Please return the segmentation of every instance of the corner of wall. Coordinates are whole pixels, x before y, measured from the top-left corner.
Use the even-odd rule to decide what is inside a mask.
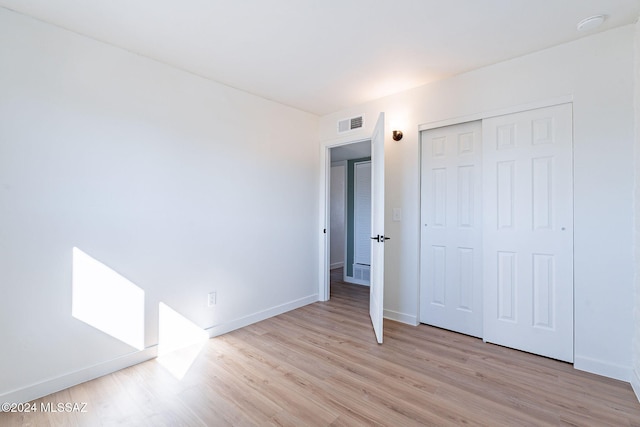
[[[638,357],[634,361],[634,368],[630,374],[630,379],[629,381],[638,401],[640,402],[640,371],[637,366],[638,362]],[[636,349],[638,348],[639,343],[638,336],[638,331],[636,328]],[[637,350],[635,355],[638,356]],[[638,313],[638,310],[635,311]]]
[[[639,372],[636,371],[632,372],[632,377],[630,381],[630,383],[634,392],[638,400],[640,401],[640,377]]]
[[[626,382],[630,382],[631,378],[633,375],[633,370],[629,368],[629,366],[617,364],[602,360],[579,355],[575,355],[574,360],[574,368],[578,370],[583,371],[602,376]]]
[[[640,16],[635,24],[634,39],[634,74],[635,78],[634,82],[635,140],[634,161],[635,177],[634,200],[634,245],[635,273],[634,312],[633,317],[634,321],[632,351],[632,363],[631,384],[640,402],[640,117]]]

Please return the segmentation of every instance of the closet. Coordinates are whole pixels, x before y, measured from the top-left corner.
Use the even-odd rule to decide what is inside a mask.
[[[569,362],[573,362],[573,223],[572,104],[563,104],[484,118],[477,121],[421,131],[421,223],[420,322],[479,337],[486,341]]]

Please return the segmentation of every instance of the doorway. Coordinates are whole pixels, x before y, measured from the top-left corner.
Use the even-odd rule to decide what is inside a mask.
[[[369,286],[370,272],[370,260],[371,242],[370,238],[371,222],[371,140],[365,140],[337,147],[329,148],[331,169],[329,188],[330,217],[329,222],[329,254],[331,275],[335,275],[336,269],[342,269],[342,281],[354,284]]]
[[[376,120],[371,137],[357,142],[369,141],[369,145],[371,152],[371,211],[370,282],[369,293],[370,297],[369,312],[373,328],[377,342],[381,344],[383,340],[384,282],[384,246],[389,237],[385,235],[384,226],[384,198],[385,122],[385,114],[381,112]],[[320,268],[318,300],[327,301],[330,296],[330,237],[327,232],[330,227],[330,200],[329,196],[330,184],[331,150],[344,145],[351,145],[348,141],[322,144],[321,151],[321,198],[320,227],[323,237],[319,242],[320,246],[319,257]]]

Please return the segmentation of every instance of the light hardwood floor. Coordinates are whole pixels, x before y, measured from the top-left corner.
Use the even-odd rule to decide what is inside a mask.
[[[184,378],[178,380],[155,359],[51,395],[34,402],[38,407],[49,402],[87,403],[86,413],[0,414],[0,426],[91,426],[95,425],[204,426],[246,425],[337,426],[377,425],[400,426],[427,425],[531,425],[640,426],[640,406],[629,384],[578,371],[568,364],[485,343],[478,339],[423,325],[415,327],[385,320],[384,345],[376,345],[368,314],[368,288],[345,284],[334,278],[331,302],[313,304],[207,341]]]

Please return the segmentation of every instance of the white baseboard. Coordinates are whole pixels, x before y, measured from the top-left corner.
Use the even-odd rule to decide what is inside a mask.
[[[330,269],[344,268],[344,262],[337,262],[335,263],[330,264]]]
[[[0,395],[0,403],[6,402],[13,403],[22,403],[31,401],[65,389],[97,378],[157,357],[157,346],[152,346],[140,351],[134,352],[96,365],[50,379],[15,390]],[[314,294],[309,296],[265,310],[207,329],[210,337],[217,336],[231,331],[309,304],[318,301],[318,295]]]
[[[631,375],[631,379],[630,383],[635,393],[636,397],[640,403],[640,373],[635,371],[632,371]]]
[[[419,323],[416,316],[398,312],[391,310],[385,309],[382,317],[395,321],[413,326],[418,326]]]
[[[140,363],[157,357],[157,346],[152,346],[141,351],[133,352],[111,360],[67,374],[53,378],[16,390],[0,395],[0,402],[19,403],[25,403],[85,382],[111,373]]]
[[[350,276],[345,276],[343,279],[343,281],[350,284],[354,284],[364,286],[370,287],[370,283],[359,279],[356,279]]]
[[[309,296],[274,307],[218,325],[206,329],[210,337],[218,336],[249,325],[278,315],[304,306],[318,301],[318,294],[314,294]]]
[[[582,356],[575,356],[574,361],[574,368],[580,370],[611,378],[627,382],[629,382],[633,373],[630,367],[610,363]]]

